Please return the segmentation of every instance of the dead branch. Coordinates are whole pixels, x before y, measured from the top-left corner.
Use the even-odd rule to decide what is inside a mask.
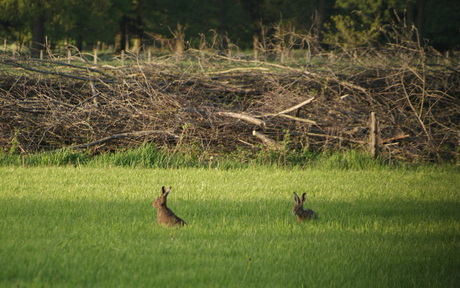
[[[272,116],[275,116],[282,117],[286,118],[300,122],[309,123],[307,124],[317,125],[317,122],[313,120],[307,119],[302,118],[289,115],[285,114],[276,114]]]
[[[367,142],[365,141],[358,140],[345,138],[345,137],[330,135],[326,134],[312,133],[308,132],[304,135],[319,137],[327,138],[336,139],[343,141],[346,141],[359,144],[367,144]]]
[[[277,113],[276,115],[285,114],[286,114],[301,108],[302,107],[313,102],[315,99],[315,97],[313,97],[296,105],[287,109]]]
[[[300,69],[274,63],[266,62],[262,62],[258,60],[248,60],[240,59],[229,57],[223,55],[213,54],[206,52],[200,51],[200,53],[206,53],[214,57],[227,60],[234,62],[251,63],[255,63],[261,65],[278,68],[285,70],[292,71],[304,75],[319,79],[325,78],[325,77],[315,73],[307,71],[304,69]],[[341,80],[337,80],[338,83],[353,90],[357,90],[362,92],[368,94],[367,90],[359,85],[351,83],[347,81]],[[336,80],[334,79],[325,79],[328,80]]]
[[[391,142],[398,140],[403,139],[410,137],[410,135],[406,134],[407,135],[402,135],[398,136],[385,139],[381,140],[382,144],[383,144]]]
[[[138,137],[144,137],[160,146],[174,149],[197,149],[202,153],[215,153],[230,152],[249,147],[256,152],[261,147],[253,143],[261,142],[269,149],[309,149],[313,151],[361,149],[366,145],[370,130],[367,122],[371,110],[378,114],[380,144],[386,145],[380,156],[392,159],[432,159],[434,154],[443,159],[458,159],[458,123],[460,74],[447,69],[427,69],[419,65],[406,64],[397,66],[350,67],[343,71],[333,65],[306,73],[301,69],[272,66],[243,60],[237,63],[257,64],[258,69],[246,67],[222,69],[222,57],[201,55],[201,72],[193,75],[176,64],[167,64],[167,57],[155,64],[127,66],[111,70],[104,75],[102,66],[94,70],[62,65],[58,62],[44,63],[15,60],[0,63],[16,69],[5,69],[0,78],[0,148],[6,151],[15,145],[24,153],[68,147],[72,143],[82,143],[69,148],[95,147],[95,153],[138,146],[142,141]],[[13,61],[33,69],[20,75]],[[286,147],[276,139],[286,139]],[[316,97],[305,100],[305,95],[316,95]],[[118,131],[139,131],[124,134]],[[89,139],[101,139],[89,143]],[[206,70],[220,71],[215,74]]]
[[[250,67],[246,68],[244,67],[240,67],[238,68],[234,68],[222,71],[218,71],[208,72],[208,74],[225,74],[237,72],[239,73],[244,72],[251,72],[258,71],[263,72],[267,72],[271,71],[267,68],[259,67]]]
[[[87,81],[91,81],[94,79],[90,77],[75,76],[77,75],[53,71],[49,71],[37,69],[20,64],[18,61],[8,60],[2,60],[3,64],[17,67],[26,70],[42,74],[52,75],[69,78],[79,80]],[[120,83],[122,82],[112,80],[104,79],[100,79],[98,80],[107,83]],[[66,64],[64,65],[68,66],[70,65]]]
[[[281,147],[281,145],[276,141],[261,133],[257,131],[253,130],[252,134],[256,137],[260,139],[264,144],[267,148],[275,150],[279,150]]]
[[[217,112],[218,115],[224,116],[231,117],[243,120],[252,124],[253,124],[264,127],[266,126],[266,123],[263,121],[258,119],[253,116],[248,115],[244,114],[237,113],[231,112]]]
[[[87,148],[101,144],[112,140],[129,137],[138,137],[155,134],[166,134],[175,138],[177,138],[180,136],[175,135],[170,132],[166,131],[159,131],[152,130],[148,131],[141,131],[131,132],[121,133],[109,136],[93,142],[82,144],[67,147],[67,149],[72,149]]]

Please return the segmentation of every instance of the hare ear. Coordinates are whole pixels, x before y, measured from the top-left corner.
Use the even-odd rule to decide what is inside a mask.
[[[170,192],[172,188],[172,186],[168,187],[170,188],[165,188],[163,185],[162,190],[162,192],[164,196],[167,196]]]
[[[303,193],[302,196],[302,202],[303,204],[306,200],[306,193]]]
[[[162,196],[168,195],[166,194],[170,194],[169,193],[171,189],[171,187],[167,188],[164,187],[166,186],[162,186],[162,192],[161,190]]]
[[[295,203],[298,204],[300,203],[300,199],[296,193],[296,192],[293,193],[294,197]]]

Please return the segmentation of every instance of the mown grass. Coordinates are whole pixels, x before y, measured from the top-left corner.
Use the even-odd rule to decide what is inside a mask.
[[[460,283],[459,268],[460,195],[458,191],[460,180],[456,171],[431,169],[369,170],[252,168],[224,170],[190,168],[174,169],[160,169],[105,167],[28,167],[0,166],[0,230],[0,287],[7,287],[257,287],[458,287]],[[165,228],[156,223],[156,212],[150,205],[162,185],[173,185],[169,201],[170,208],[189,223],[182,229]],[[317,221],[301,224],[291,215],[293,191],[308,193],[308,207],[320,214]]]

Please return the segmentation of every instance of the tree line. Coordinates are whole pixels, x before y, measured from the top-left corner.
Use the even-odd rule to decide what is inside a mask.
[[[68,0],[1,0],[0,5],[0,38],[30,47],[31,53],[35,55],[49,43],[65,43],[74,46],[80,50],[91,49],[99,42],[110,43],[117,52],[123,50],[131,44],[141,48],[156,40],[177,37],[177,33],[183,33],[190,45],[198,45],[200,38],[218,35],[227,41],[244,48],[252,48],[254,36],[269,37],[276,32],[273,27],[285,26],[297,33],[306,33],[313,36],[317,43],[324,46],[337,45],[372,46],[389,40],[383,32],[387,26],[396,23],[404,29],[416,31],[416,35],[439,50],[459,49],[460,45],[460,1],[443,0],[262,0]]]

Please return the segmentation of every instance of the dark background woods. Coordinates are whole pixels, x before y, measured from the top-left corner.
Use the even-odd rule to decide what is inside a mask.
[[[73,45],[81,51],[93,49],[98,42],[106,43],[118,51],[134,46],[140,49],[160,39],[174,38],[174,34],[178,29],[185,32],[185,41],[193,46],[198,46],[202,37],[224,36],[222,42],[230,42],[242,48],[252,48],[254,35],[261,39],[272,36],[275,26],[282,26],[297,33],[305,33],[312,35],[318,45],[326,46],[348,44],[346,45],[368,46],[390,41],[383,33],[387,26],[396,23],[409,30],[415,27],[423,39],[428,39],[430,45],[440,50],[458,49],[460,42],[460,2],[449,0],[388,0],[384,1],[364,0],[198,0],[9,0],[1,0],[0,5],[0,37],[4,40],[32,48],[32,54],[43,48],[45,43]]]

